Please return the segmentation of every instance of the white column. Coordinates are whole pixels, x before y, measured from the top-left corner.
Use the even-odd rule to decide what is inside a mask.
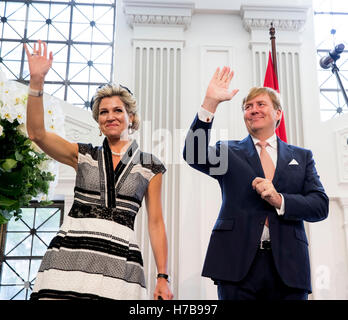
[[[348,127],[344,127],[344,128],[336,130],[335,132],[336,138],[337,161],[338,175],[339,182],[343,185],[348,185]]]
[[[343,226],[345,234],[346,246],[346,251],[348,255],[348,197],[340,197],[338,200],[338,202],[341,207],[343,211]]]
[[[180,180],[179,159],[181,154],[179,130],[180,126],[181,92],[181,74],[182,52],[184,45],[184,32],[190,24],[193,5],[187,2],[179,3],[163,3],[148,1],[128,1],[123,1],[123,8],[129,25],[133,30],[132,40],[133,48],[133,87],[140,111],[141,123],[138,141],[143,151],[152,153],[158,157],[165,163],[167,170],[163,177],[162,203],[168,240],[168,270],[173,280],[172,286],[174,295],[178,297],[179,242],[179,216],[180,212],[179,185]],[[143,254],[145,273],[149,294],[151,295],[154,289],[157,270],[148,238],[146,208],[138,215],[136,225],[137,234],[140,241]]]
[[[241,14],[244,28],[250,33],[250,47],[252,51],[253,75],[253,86],[263,86],[264,79],[268,60],[269,51],[271,51],[271,45],[269,29],[272,22],[275,28],[278,74],[279,87],[283,102],[283,106],[288,142],[300,146],[304,146],[303,121],[302,115],[301,90],[301,47],[302,42],[301,37],[301,32],[305,24],[307,15],[308,7],[300,6],[296,7],[272,6],[248,6],[246,5],[241,7]]]

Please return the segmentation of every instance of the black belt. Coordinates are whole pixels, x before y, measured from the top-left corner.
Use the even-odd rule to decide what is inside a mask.
[[[261,250],[271,250],[271,241],[269,240],[263,240],[265,241],[261,241],[259,248]]]

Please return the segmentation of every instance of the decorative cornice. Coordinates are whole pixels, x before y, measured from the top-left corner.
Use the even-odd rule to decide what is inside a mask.
[[[304,20],[294,20],[286,19],[288,20],[272,19],[260,19],[250,18],[248,19],[243,19],[243,27],[249,32],[254,29],[261,29],[265,30],[270,28],[271,23],[273,23],[273,26],[278,30],[296,31],[300,31],[302,30],[304,26],[306,21]]]
[[[123,0],[123,9],[126,16],[127,22],[132,29],[136,25],[155,25],[176,26],[180,26],[186,29],[191,23],[191,18],[194,5],[193,3],[175,2],[165,3],[158,1],[143,1]]]
[[[290,31],[294,31],[298,32],[302,31],[307,19],[307,15],[308,7],[299,7],[265,6],[242,6],[240,11],[242,18],[243,23],[243,27],[249,32],[256,30],[269,30],[271,22],[276,29],[277,30]]]
[[[135,24],[152,25],[150,24],[157,25],[162,25],[183,26],[185,30],[191,23],[191,17],[185,16],[177,16],[171,15],[173,16],[161,15],[154,15],[132,14],[127,14],[127,22],[130,26],[132,29]]]

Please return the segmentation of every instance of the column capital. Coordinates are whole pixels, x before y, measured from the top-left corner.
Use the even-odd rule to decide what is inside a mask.
[[[127,22],[132,29],[136,26],[145,26],[143,25],[154,26],[158,25],[167,26],[181,27],[185,30],[187,29],[191,22],[192,13],[194,8],[194,3],[186,2],[174,2],[152,1],[123,0],[123,10],[127,18]]]
[[[244,28],[249,32],[256,30],[269,30],[271,22],[276,29],[276,30],[289,31],[293,31],[298,32],[302,31],[306,22],[307,18],[308,6],[298,6],[290,7],[286,6],[262,5],[258,6],[242,5],[240,12]]]

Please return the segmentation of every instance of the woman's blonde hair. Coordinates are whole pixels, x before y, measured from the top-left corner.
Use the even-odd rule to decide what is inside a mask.
[[[98,88],[95,94],[92,99],[91,104],[93,118],[98,122],[99,112],[99,106],[102,99],[106,97],[118,96],[125,106],[126,112],[127,110],[128,115],[133,115],[133,119],[132,124],[130,128],[133,132],[139,129],[140,121],[137,109],[136,100],[130,90],[124,86],[112,83],[108,83]]]
[[[249,91],[247,95],[243,100],[242,105],[242,110],[244,111],[245,104],[249,101],[262,94],[267,94],[270,98],[272,102],[273,106],[275,110],[281,110],[282,112],[282,108],[281,103],[282,105],[280,94],[275,90],[271,88],[267,87],[254,87],[249,90]],[[279,119],[276,124],[276,127],[278,127],[280,123]]]

